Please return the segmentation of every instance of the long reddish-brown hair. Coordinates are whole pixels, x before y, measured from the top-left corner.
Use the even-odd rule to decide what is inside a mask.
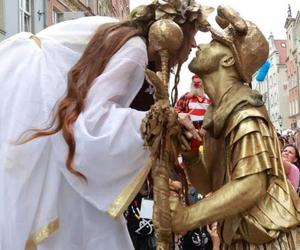
[[[154,20],[150,18],[147,20],[140,20],[126,21],[119,23],[109,23],[101,25],[91,39],[80,59],[71,69],[68,74],[68,79],[66,95],[59,101],[57,103],[54,109],[54,116],[48,128],[42,129],[32,129],[25,132],[30,132],[29,136],[22,135],[21,139],[19,140],[18,144],[22,144],[39,137],[49,136],[62,131],[62,135],[68,146],[68,153],[66,161],[66,167],[73,174],[86,180],[86,177],[74,168],[74,158],[76,150],[76,142],[74,136],[73,124],[77,119],[79,115],[83,110],[86,96],[94,81],[104,70],[107,64],[113,55],[131,38],[135,36],[139,36],[145,38],[145,41],[148,41],[148,32],[150,27]]]

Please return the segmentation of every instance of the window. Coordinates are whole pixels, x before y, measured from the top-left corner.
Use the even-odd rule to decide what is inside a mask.
[[[20,31],[29,32],[31,31],[31,1],[33,0],[19,0],[19,29]]]
[[[58,10],[54,8],[52,12],[52,16],[53,24],[58,23],[62,21],[63,21],[64,15],[63,17],[63,13]]]

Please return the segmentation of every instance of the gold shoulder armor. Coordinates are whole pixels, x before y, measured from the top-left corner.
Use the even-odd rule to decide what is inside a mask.
[[[265,113],[265,109],[251,107],[251,108],[244,109],[239,111],[230,117],[229,117],[227,125],[226,132],[225,130],[226,137],[230,134],[230,138],[229,140],[230,146],[236,142],[244,136],[252,132],[259,131],[262,133],[263,137],[268,136],[272,137],[269,130],[268,124],[269,120],[267,114]],[[234,129],[234,133],[231,133]]]

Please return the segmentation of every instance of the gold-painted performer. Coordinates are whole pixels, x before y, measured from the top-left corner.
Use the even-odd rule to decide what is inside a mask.
[[[245,84],[251,82],[251,77],[268,57],[268,44],[262,33],[252,22],[243,20],[237,12],[228,7],[219,6],[216,21],[225,30],[217,31],[211,28],[212,40],[209,44],[201,44],[195,57],[188,68],[202,78],[205,91],[212,100],[212,104],[207,111],[203,127],[208,131],[204,139],[204,153],[199,155],[195,153],[184,153],[184,160],[190,180],[195,187],[203,194],[214,192],[211,196],[190,207],[183,207],[179,201],[171,196],[172,206],[173,231],[178,232],[185,231],[220,220],[218,230],[223,242],[222,249],[234,249],[239,250],[246,249],[300,249],[299,236],[297,230],[300,220],[300,202],[296,193],[287,181],[284,173],[280,150],[276,133],[266,111],[260,94]]]
[[[167,71],[176,64],[180,65],[186,60],[191,49],[195,45],[194,36],[198,29],[205,29],[207,25],[205,8],[189,0],[156,0],[150,5],[141,7],[133,12],[130,20],[120,21],[106,17],[87,17],[60,23],[47,28],[35,35],[28,33],[17,34],[0,43],[0,172],[0,249],[13,250],[54,250],[63,249],[72,250],[128,250],[133,249],[122,214],[141,187],[150,169],[147,163],[149,151],[144,148],[140,130],[141,123],[147,113],[139,110],[148,110],[146,100],[153,100],[149,86],[144,83],[145,68],[148,63],[151,68],[160,70],[160,55],[149,41],[150,29],[159,19],[171,19],[184,35],[182,42],[169,57]],[[172,37],[174,34],[164,33],[163,36]],[[167,186],[167,200],[169,190]]]

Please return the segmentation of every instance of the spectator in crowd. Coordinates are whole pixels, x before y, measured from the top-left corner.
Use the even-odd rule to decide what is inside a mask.
[[[142,188],[138,194],[129,206],[124,214],[127,222],[127,227],[135,250],[156,250],[156,243],[154,227],[152,220],[152,216],[148,215],[144,217],[143,210],[142,212],[144,202],[149,202],[153,201],[153,182],[150,173]],[[169,185],[170,191],[172,196],[178,196],[182,188],[181,182],[177,180],[173,180],[169,179]],[[175,240],[174,243],[175,246]]]
[[[300,148],[300,128],[297,128],[296,132],[294,136],[295,140],[295,144],[299,152]]]
[[[279,133],[277,133],[278,140],[279,140],[280,146],[281,152],[282,150],[288,143],[287,139]]]
[[[141,190],[130,205],[125,213],[125,217],[127,221],[127,227],[135,250],[156,250],[156,245],[154,231],[154,227],[151,218],[143,218],[141,215],[141,209],[142,203],[144,199],[153,200],[153,187],[152,182],[150,177],[148,177]]]
[[[207,230],[211,238],[212,244],[212,249],[210,250],[220,250],[221,244],[221,240],[219,236],[218,229],[217,231],[218,223],[216,222],[212,223],[211,225],[207,225]]]
[[[299,152],[295,146],[291,144],[287,144],[289,145],[284,146],[282,152],[282,158],[286,175],[288,179],[292,185],[295,189],[296,190],[298,190],[299,186],[300,177],[300,173],[299,169],[300,165],[300,157]]]
[[[182,250],[212,250],[213,248],[213,243],[210,235],[206,227],[202,226],[204,227],[199,227],[193,230],[191,230],[182,235],[180,239],[181,247]],[[203,197],[203,196],[197,192],[197,191],[193,186],[192,187],[190,181],[189,183],[190,187],[188,193],[189,197],[190,205],[194,204],[204,198]]]
[[[178,99],[175,106],[175,110],[178,112],[180,117],[186,117],[187,119],[191,119],[195,128],[199,130],[200,134],[204,134],[206,132],[202,129],[202,125],[205,113],[210,103],[209,99],[205,93],[202,85],[202,81],[198,75],[192,75],[192,82],[190,87],[190,91],[186,93]],[[192,140],[191,145],[192,149],[198,146],[202,143],[195,140]]]
[[[288,143],[291,145],[295,145],[295,139],[293,134],[289,134],[288,137]]]

